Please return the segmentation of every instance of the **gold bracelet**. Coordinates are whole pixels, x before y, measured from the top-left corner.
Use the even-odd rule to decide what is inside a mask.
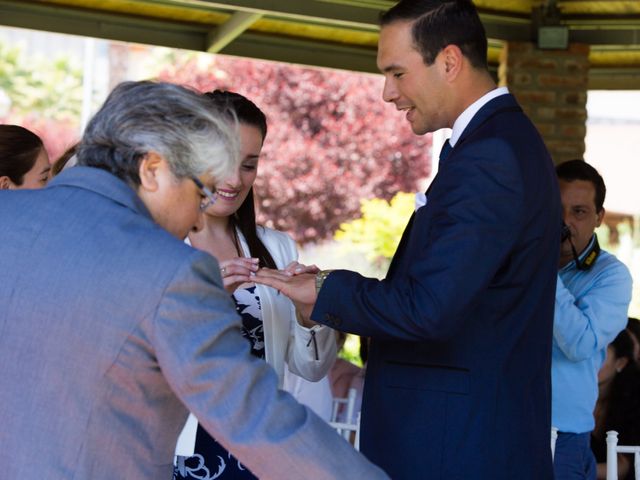
[[[315,280],[316,294],[318,294],[325,280],[333,270],[320,270],[316,275]]]

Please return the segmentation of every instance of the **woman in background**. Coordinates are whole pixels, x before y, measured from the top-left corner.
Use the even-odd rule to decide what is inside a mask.
[[[318,325],[303,325],[298,321],[294,306],[288,298],[273,289],[251,282],[251,276],[260,266],[293,271],[316,271],[315,267],[306,267],[297,263],[297,251],[294,241],[284,233],[256,225],[253,192],[261,151],[267,131],[266,116],[254,103],[239,94],[217,90],[206,94],[216,106],[238,120],[241,150],[241,161],[237,174],[216,187],[217,201],[204,210],[204,229],[189,235],[190,244],[215,256],[218,260],[225,289],[232,294],[242,321],[242,333],[251,346],[251,353],[269,363],[277,373],[282,388],[286,369],[308,380],[318,381],[327,373],[336,356],[336,345],[333,331],[327,327]],[[194,456],[178,459],[174,475],[175,479],[192,478],[256,478],[198,425],[196,436]]]
[[[0,125],[0,189],[34,189],[44,187],[49,179],[49,158],[42,141],[38,136],[26,128],[15,125]]]
[[[594,412],[595,426],[591,438],[591,444],[597,463],[597,479],[606,479],[606,431],[615,430],[619,435],[619,445],[640,445],[640,372],[634,357],[634,344],[632,333],[625,328],[608,347],[605,360],[598,374],[599,395]],[[618,474],[620,479],[634,479],[633,455],[618,454]]]

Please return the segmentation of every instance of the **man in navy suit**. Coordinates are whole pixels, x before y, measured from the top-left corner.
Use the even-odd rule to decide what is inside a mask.
[[[365,278],[354,272],[342,270],[290,276],[274,271],[260,271],[257,281],[272,285],[294,299],[301,313],[322,324],[372,338],[364,390],[361,450],[395,479],[496,479],[543,480],[552,478],[550,439],[550,360],[554,300],[561,225],[559,195],[553,165],[540,136],[506,88],[497,88],[486,67],[487,39],[472,1],[403,0],[383,15],[377,63],[385,78],[383,98],[405,113],[413,131],[420,135],[448,126],[453,133],[441,156],[439,171],[427,192],[427,203],[412,215],[385,280]]]

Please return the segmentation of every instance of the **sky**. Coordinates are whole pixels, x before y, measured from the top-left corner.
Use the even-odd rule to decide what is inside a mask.
[[[589,119],[609,119],[621,121],[635,121],[640,122],[640,91],[611,91],[593,90],[588,92],[587,103],[587,107]]]
[[[640,215],[640,190],[638,184],[640,177],[640,91],[590,91],[588,95],[587,108],[588,112],[585,160],[596,168],[604,178],[607,189],[605,207],[608,211],[634,215]]]

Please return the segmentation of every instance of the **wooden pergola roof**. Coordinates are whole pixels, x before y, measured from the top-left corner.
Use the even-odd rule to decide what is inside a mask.
[[[9,26],[241,56],[367,72],[376,72],[375,61],[379,13],[396,2],[385,0],[37,0],[0,0],[0,24]],[[536,42],[539,26],[565,27],[570,41],[591,44],[589,89],[640,89],[640,1],[550,0],[475,0],[490,39],[489,64],[497,65],[500,50],[507,40]]]

